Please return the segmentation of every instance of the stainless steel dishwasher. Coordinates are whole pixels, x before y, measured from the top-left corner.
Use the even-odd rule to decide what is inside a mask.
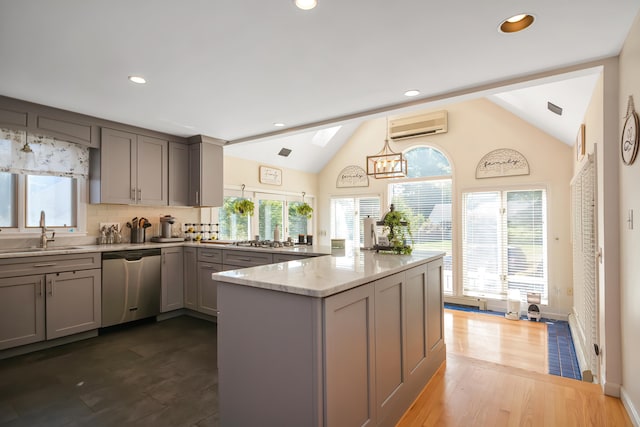
[[[161,251],[158,247],[154,249],[147,249],[106,252],[102,253],[102,327],[110,326],[143,318],[154,316],[160,313],[161,282]]]

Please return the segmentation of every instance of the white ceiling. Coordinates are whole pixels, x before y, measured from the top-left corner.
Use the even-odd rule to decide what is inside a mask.
[[[305,147],[292,153],[282,166],[304,169],[306,161],[316,167],[322,157],[335,152],[357,126],[358,120],[348,121],[324,150],[302,144],[333,119],[378,109],[391,109],[410,100],[402,94],[409,89],[418,89],[425,98],[617,55],[640,7],[638,0],[538,0],[532,3],[503,0],[440,2],[409,0],[394,2],[379,0],[320,0],[317,9],[304,12],[295,7],[292,0],[56,0],[0,0],[0,94],[182,136],[203,134],[231,141],[258,139],[276,130],[275,121],[297,130],[292,135],[228,148],[255,155],[263,145]],[[568,87],[556,82],[540,88],[491,95],[490,99],[542,127],[556,120],[546,109],[547,100],[557,104],[573,117],[576,100],[576,91],[581,93],[594,81],[584,77]],[[521,33],[506,35],[496,31],[501,20],[522,11],[536,15],[535,25]],[[564,142],[572,143],[577,128],[573,125],[544,129]],[[148,81],[147,85],[134,85],[126,79],[131,74],[142,74]],[[264,153],[260,161],[278,165],[275,155]],[[535,107],[530,105],[532,94],[537,96]]]

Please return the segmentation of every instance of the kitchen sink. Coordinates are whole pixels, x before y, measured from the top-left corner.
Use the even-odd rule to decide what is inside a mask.
[[[0,249],[0,254],[13,253],[22,253],[41,252],[45,252],[61,250],[65,250],[84,249],[80,246],[50,246],[52,247],[42,248],[37,247],[23,248]]]

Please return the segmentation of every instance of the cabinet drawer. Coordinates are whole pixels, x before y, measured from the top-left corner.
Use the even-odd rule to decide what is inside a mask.
[[[222,249],[204,248],[198,248],[198,261],[213,263],[222,263]]]
[[[273,256],[273,261],[274,263],[290,261],[291,260],[298,260],[308,258],[312,256],[308,255],[292,254],[278,253],[274,253]]]
[[[67,271],[94,269],[101,268],[101,254],[97,252],[95,253],[82,253],[66,255],[56,255],[42,256],[24,257],[8,259],[0,259],[0,278],[12,277],[37,274],[52,273]]]
[[[269,264],[273,262],[273,258],[271,253],[252,251],[247,251],[225,250],[223,253],[223,265],[229,265],[247,267]]]

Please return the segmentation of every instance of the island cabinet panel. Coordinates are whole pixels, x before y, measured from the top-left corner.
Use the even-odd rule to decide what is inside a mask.
[[[325,342],[326,364],[325,380],[326,394],[326,425],[331,426],[362,426],[375,425],[375,406],[372,398],[375,394],[374,386],[375,382],[374,321],[374,288],[371,283],[327,298],[325,304]]]
[[[218,290],[219,311],[218,318],[218,359],[219,373],[220,426],[294,426],[323,427],[322,392],[322,326],[321,299],[286,293],[219,282]]]
[[[169,248],[162,248],[161,283],[161,312],[166,312],[182,308],[184,307],[184,263],[183,258],[184,256],[182,247],[171,247]]]
[[[427,357],[426,329],[427,327],[427,291],[426,286],[427,284],[426,267],[422,266],[410,269],[406,273],[406,306],[405,310],[406,322],[406,354],[407,368],[410,374],[419,369],[421,365]]]
[[[406,341],[405,336],[406,325],[404,317],[405,313],[405,306],[406,286],[404,273],[398,273],[375,282],[375,324],[376,398],[378,425],[387,419],[397,419],[404,411],[402,392],[406,379],[406,364],[404,358]]]
[[[44,285],[44,274],[18,277],[0,278],[0,350],[45,340],[45,308]]]
[[[443,263],[441,259],[428,263],[428,267],[427,279],[428,283],[427,290],[427,308],[426,312],[428,316],[427,321],[427,343],[429,353],[436,352],[444,345],[444,329],[443,316],[438,314],[443,312],[443,292],[442,277]]]

